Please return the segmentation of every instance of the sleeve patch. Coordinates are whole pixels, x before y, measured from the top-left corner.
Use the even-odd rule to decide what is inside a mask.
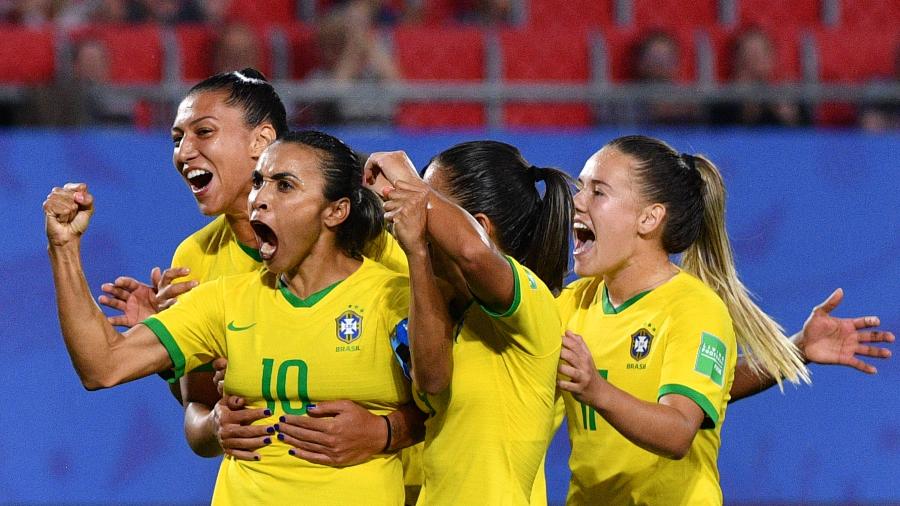
[[[719,386],[723,386],[727,350],[726,345],[717,337],[707,332],[703,332],[701,336],[701,342],[698,351],[695,364],[695,371],[703,375],[708,377]]]
[[[411,381],[411,360],[408,333],[408,319],[405,319],[397,324],[390,337],[394,355],[405,377]]]

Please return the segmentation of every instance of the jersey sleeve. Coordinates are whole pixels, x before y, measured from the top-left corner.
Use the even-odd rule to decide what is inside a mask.
[[[189,268],[191,273],[172,281],[175,283],[190,281],[202,281],[200,278],[201,268],[197,262],[199,255],[195,250],[197,249],[191,237],[189,237],[181,242],[174,252],[171,264],[171,268]]]
[[[225,356],[225,320],[222,290],[223,279],[219,279],[202,284],[180,297],[173,306],[143,322],[157,337],[166,349],[173,363],[171,374],[163,374],[164,378],[173,383],[187,371],[192,371],[218,357]]]
[[[409,282],[407,276],[391,276],[384,286],[384,295],[381,300],[380,309],[381,315],[380,317],[384,335],[393,336],[402,322],[404,331],[406,327],[406,321],[409,315],[409,303],[410,299]]]
[[[516,345],[531,355],[540,356],[559,351],[563,330],[559,315],[556,302],[551,292],[538,277],[511,257],[506,257],[513,271],[514,285],[514,298],[509,308],[502,312],[497,311],[480,304],[481,309],[493,318],[494,322],[513,340]]]
[[[658,398],[671,394],[683,395],[694,401],[706,413],[701,429],[714,427],[719,423],[728,401],[736,363],[737,351],[732,321],[724,307],[701,303],[675,315],[667,332],[667,340],[660,380]]]

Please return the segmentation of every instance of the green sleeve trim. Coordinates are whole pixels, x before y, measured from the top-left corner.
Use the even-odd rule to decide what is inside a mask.
[[[704,412],[706,416],[700,427],[702,429],[708,429],[715,428],[719,420],[719,414],[707,397],[692,388],[683,385],[675,384],[668,384],[660,387],[659,392],[658,399],[669,394],[678,394],[689,398],[695,402]]]
[[[521,301],[521,291],[518,271],[513,260],[508,256],[505,257],[512,270],[514,281],[514,298],[510,306],[506,311],[499,313],[492,310],[484,305],[479,300],[479,305],[485,313],[494,318],[503,318],[511,316],[517,309]]]
[[[241,250],[257,262],[262,262],[262,259],[258,250],[245,245],[239,241],[235,239],[236,244],[237,243]]]
[[[173,363],[173,376],[164,375],[164,378],[170,383],[175,383],[180,377],[184,375],[185,363],[185,358],[177,343],[163,323],[154,317],[150,317],[142,322],[145,325],[155,334],[167,351]]]

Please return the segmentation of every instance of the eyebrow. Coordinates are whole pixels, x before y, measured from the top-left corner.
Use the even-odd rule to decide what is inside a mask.
[[[583,185],[596,184],[603,185],[609,188],[612,188],[609,184],[602,180],[594,179],[593,178],[586,182],[584,182],[582,178],[578,178],[578,180],[579,184]]]
[[[301,178],[291,173],[287,172],[280,172],[270,176],[270,179],[274,180],[293,179],[299,182],[303,182]]]
[[[188,125],[188,126],[192,126],[204,120],[211,119],[215,120],[216,118],[215,117],[211,115],[207,115],[196,119],[191,121]],[[173,126],[171,130],[174,132],[176,131],[180,132],[184,131],[179,127]]]

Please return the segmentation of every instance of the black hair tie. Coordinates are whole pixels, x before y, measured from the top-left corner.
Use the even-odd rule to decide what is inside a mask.
[[[547,172],[544,168],[533,165],[528,168],[535,182],[542,181],[546,179],[546,172]]]
[[[679,156],[679,161],[685,170],[691,170],[695,171],[697,170],[694,156],[690,154],[686,153],[681,153]]]

